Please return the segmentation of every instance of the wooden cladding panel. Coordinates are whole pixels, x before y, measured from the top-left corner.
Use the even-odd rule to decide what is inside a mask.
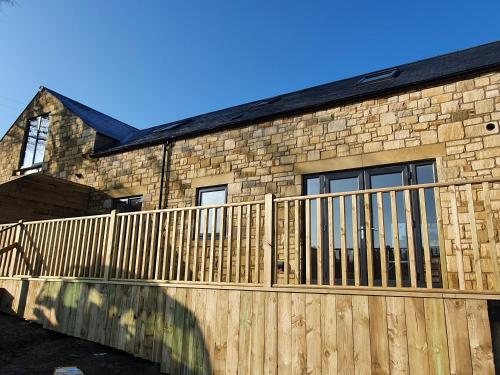
[[[140,357],[160,363],[163,371],[173,373],[291,374],[315,373],[322,374],[353,373],[358,374],[406,374],[410,373],[471,374],[494,374],[492,348],[486,300],[348,295],[161,287],[118,284],[2,279],[0,285],[3,290],[0,300],[1,311],[19,314],[27,319],[37,321],[47,328],[130,352]],[[25,293],[23,303],[18,303],[22,289]]]

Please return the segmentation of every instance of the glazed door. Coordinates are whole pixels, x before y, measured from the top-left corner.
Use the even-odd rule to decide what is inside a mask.
[[[406,228],[403,192],[396,192],[396,221],[392,223],[390,194],[382,193],[385,248],[380,249],[380,227],[376,194],[371,194],[370,199],[372,229],[374,285],[381,285],[381,274],[380,259],[382,250],[386,254],[389,285],[395,285],[394,231],[397,226],[401,262],[402,278],[405,285],[409,283],[408,251],[408,242],[407,229],[413,232],[417,263],[417,275],[419,282],[423,282],[423,262],[419,208],[417,193],[411,193],[414,228]],[[369,189],[404,186],[414,184],[435,182],[434,163],[425,162],[328,173],[305,177],[306,194],[338,193]],[[317,256],[323,256],[323,282],[327,284],[332,276],[336,285],[341,284],[341,262],[340,223],[341,213],[339,197],[334,197],[332,211],[333,225],[333,235],[331,239],[328,232],[329,216],[326,198],[322,203],[323,222],[322,233],[322,254],[316,254],[317,242],[316,201],[311,201],[311,231],[312,277],[313,281],[317,279],[317,271],[315,267]],[[347,284],[354,285],[354,262],[353,243],[356,235],[360,249],[361,285],[367,285],[366,234],[364,204],[363,195],[357,195],[357,217],[353,218],[352,211],[352,196],[345,196],[344,213],[347,259]],[[433,254],[439,256],[438,240],[433,190],[426,191],[428,230]],[[334,252],[334,259],[329,259],[329,247],[332,241]],[[334,261],[334,275],[329,275],[329,264]],[[357,233],[353,232],[353,220],[357,221]]]

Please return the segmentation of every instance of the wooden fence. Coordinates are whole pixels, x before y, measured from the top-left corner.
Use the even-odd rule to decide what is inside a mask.
[[[11,313],[42,324],[46,328],[119,349],[161,364],[162,371],[171,374],[386,374],[495,374],[487,301],[476,296],[456,298],[437,295],[425,297],[419,292],[408,296],[353,294],[335,294],[334,290],[291,291],[280,288],[262,290],[255,287],[184,286],[179,285],[161,286],[141,283],[82,280],[0,279],[0,311]]]
[[[269,194],[263,200],[231,204],[124,213],[30,222],[0,226],[0,276],[29,276],[154,281],[177,283],[232,284],[250,284],[268,287],[275,285],[315,285],[328,287],[437,288],[467,290],[500,290],[500,278],[498,262],[500,217],[500,184],[498,179],[479,181],[440,183],[307,196],[276,198]]]

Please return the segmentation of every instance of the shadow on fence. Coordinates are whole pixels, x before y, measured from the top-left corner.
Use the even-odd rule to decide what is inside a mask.
[[[136,356],[161,364],[161,371],[168,374],[186,373],[191,374],[213,374],[212,366],[204,336],[197,317],[203,317],[205,307],[200,303],[196,304],[195,294],[186,295],[186,289],[180,289],[175,296],[175,289],[150,286],[64,281],[44,282],[26,279],[21,281],[15,297],[5,289],[0,289],[1,311],[36,321],[46,328],[129,352]],[[188,304],[197,310],[197,314],[185,305]]]

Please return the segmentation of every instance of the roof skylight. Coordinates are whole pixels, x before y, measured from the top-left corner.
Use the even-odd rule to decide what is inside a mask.
[[[394,78],[400,73],[399,69],[395,68],[391,69],[369,74],[360,79],[357,83],[357,85],[361,85],[366,84],[373,83]]]

